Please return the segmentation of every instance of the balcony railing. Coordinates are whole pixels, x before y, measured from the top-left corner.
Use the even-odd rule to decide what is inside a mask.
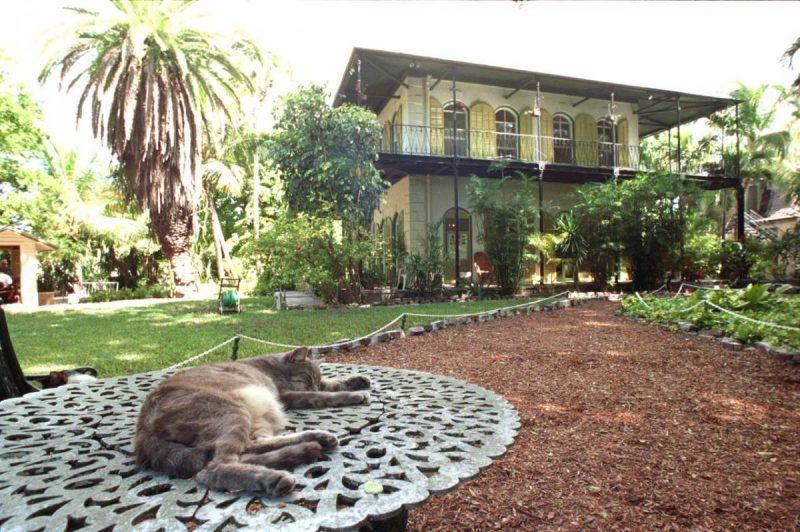
[[[460,157],[489,160],[509,160],[527,162],[540,162],[587,167],[615,167],[632,170],[677,171],[677,163],[669,164],[676,154],[650,153],[648,157],[642,157],[639,146],[619,143],[565,139],[535,135],[458,129],[454,133],[452,129],[410,125],[386,124],[383,129],[381,153],[426,156],[452,157],[454,149]],[[718,173],[720,164],[715,161],[707,162],[683,161],[680,172],[702,175]]]

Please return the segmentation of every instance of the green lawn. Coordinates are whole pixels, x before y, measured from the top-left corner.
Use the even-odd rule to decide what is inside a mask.
[[[329,343],[340,339],[357,337],[369,333],[405,311],[438,314],[453,314],[487,310],[525,301],[488,301],[365,308],[339,308],[316,311],[275,311],[272,298],[250,298],[244,300],[242,314],[219,315],[215,311],[215,302],[207,301],[164,303],[148,307],[96,310],[75,310],[8,315],[9,327],[20,362],[26,373],[39,373],[81,365],[89,365],[97,368],[101,376],[111,376],[149,371],[167,367],[215,345],[237,333],[289,344],[306,345]],[[282,350],[242,340],[239,356],[245,357]],[[230,356],[230,345],[204,357],[203,361],[224,360]]]

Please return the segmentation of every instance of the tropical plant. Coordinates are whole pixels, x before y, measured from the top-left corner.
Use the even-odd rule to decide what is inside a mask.
[[[786,59],[790,67],[794,66],[793,65],[793,60],[795,56],[800,50],[800,37],[798,37],[790,46],[784,53],[783,57]],[[798,91],[798,94],[800,94],[800,73],[793,83],[793,87]]]
[[[250,244],[249,255],[266,265],[259,279],[258,292],[264,293],[302,283],[308,284],[328,302],[350,303],[359,301],[362,287],[359,264],[380,260],[381,242],[364,234],[348,240],[343,233],[341,223],[328,217],[302,213],[293,214],[286,212],[274,219],[259,239]]]
[[[523,277],[526,255],[526,250],[536,229],[537,215],[533,183],[522,175],[505,177],[498,180],[484,179],[474,176],[470,179],[468,186],[468,196],[475,213],[482,218],[482,230],[479,234],[479,238],[483,243],[485,252],[492,258],[495,279],[500,293],[507,295],[516,292]]]
[[[410,252],[405,261],[405,266],[409,276],[411,289],[415,292],[427,296],[433,295],[441,291],[447,257],[441,237],[441,231],[442,221],[426,225],[424,234],[421,239],[421,252]]]
[[[231,40],[193,28],[189,2],[141,2],[133,0],[113,0],[107,13],[75,8],[78,20],[64,49],[45,65],[40,76],[41,83],[56,71],[67,90],[82,85],[78,108],[78,120],[88,107],[94,135],[105,143],[120,163],[128,190],[141,207],[149,210],[153,228],[169,261],[178,293],[190,291],[197,280],[190,254],[190,246],[195,227],[204,132],[222,115],[229,117],[237,110],[241,94],[253,89],[250,76],[240,64],[260,64],[261,56],[254,43],[243,39]]]
[[[285,201],[291,211],[329,216],[342,221],[346,227],[368,227],[381,196],[388,186],[374,165],[381,136],[380,124],[373,113],[360,107],[345,104],[334,109],[327,105],[323,89],[318,86],[309,86],[284,97],[275,117],[275,130],[270,143],[270,155],[282,181]]]
[[[583,231],[577,219],[573,213],[568,212],[562,214],[556,218],[554,229],[555,233],[560,235],[559,241],[556,247],[557,253],[561,258],[567,260],[572,265],[573,281],[576,290],[578,289],[580,268],[587,253],[586,241],[583,235]]]

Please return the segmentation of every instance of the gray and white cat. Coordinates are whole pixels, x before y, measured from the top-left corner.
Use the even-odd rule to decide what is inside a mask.
[[[307,348],[300,348],[284,355],[268,355],[240,361],[199,366],[172,375],[150,392],[142,407],[137,424],[135,452],[138,465],[185,478],[194,476],[198,482],[215,489],[263,491],[272,496],[284,495],[294,489],[294,477],[285,470],[318,460],[323,451],[335,448],[339,442],[334,435],[325,431],[310,431],[278,435],[286,425],[284,409],[334,407],[369,403],[369,392],[370,380],[362,375],[336,380],[322,379],[318,363],[309,359]]]

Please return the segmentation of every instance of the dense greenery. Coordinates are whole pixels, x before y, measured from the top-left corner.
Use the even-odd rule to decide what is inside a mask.
[[[263,269],[259,281],[259,291],[266,292],[278,288],[305,283],[313,287],[326,301],[359,302],[363,285],[362,272],[379,261],[384,243],[369,231],[372,214],[387,186],[374,166],[380,134],[379,124],[373,114],[361,108],[347,105],[333,109],[327,105],[321,88],[311,86],[286,96],[276,117],[275,130],[269,141],[270,158],[278,172],[281,188],[280,212],[270,223],[264,234],[247,248],[255,261],[269,266]]]
[[[483,179],[473,176],[469,182],[468,191],[469,200],[475,213],[481,217],[482,226],[479,232],[479,237],[487,254],[491,257],[494,268],[494,278],[501,294],[512,294],[517,291],[524,273],[526,250],[537,227],[537,211],[535,205],[535,195],[533,183],[521,175],[497,180]]]
[[[43,311],[8,315],[10,332],[23,369],[28,375],[81,365],[95,366],[102,377],[137,373],[162,369],[207,349],[239,333],[289,344],[306,345],[329,343],[366,334],[385,324],[403,312],[454,314],[483,311],[519,303],[499,300],[364,308],[345,307],[316,311],[275,311],[273,298],[245,298],[242,302],[244,311],[240,314],[219,315],[213,302],[205,301],[165,302],[143,307],[130,307],[95,309],[77,308],[66,311]],[[282,350],[242,340],[239,356],[248,357]],[[202,362],[227,360],[230,356],[230,345],[205,357]],[[407,325],[428,323],[408,318]]]
[[[708,301],[726,309],[753,319],[797,328],[800,324],[800,297],[785,295],[783,286],[771,291],[768,285],[750,285],[746,288],[731,290],[700,290],[688,297],[660,297],[649,295],[643,297],[644,304],[638,297],[630,296],[622,301],[624,312],[628,315],[640,317],[653,322],[690,322],[702,329],[717,329],[725,331],[727,335],[747,343],[765,341],[773,345],[800,348],[800,331],[790,331],[749,322],[735,317],[702,303]]]
[[[628,180],[587,185],[578,189],[578,200],[573,212],[580,228],[571,230],[582,235],[581,243],[572,244],[571,248],[584,247],[582,254],[597,280],[607,279],[612,260],[618,252],[628,266],[636,289],[650,288],[661,284],[667,276],[677,271],[680,265],[682,242],[688,228],[687,203],[695,191],[691,185],[671,175],[644,173]],[[580,249],[569,252],[575,255]]]
[[[421,240],[421,251],[409,253],[405,260],[405,267],[409,277],[408,282],[409,286],[413,292],[426,296],[434,295],[441,292],[445,268],[448,258],[442,242],[441,233],[442,222],[437,222],[426,226],[425,232]]]

